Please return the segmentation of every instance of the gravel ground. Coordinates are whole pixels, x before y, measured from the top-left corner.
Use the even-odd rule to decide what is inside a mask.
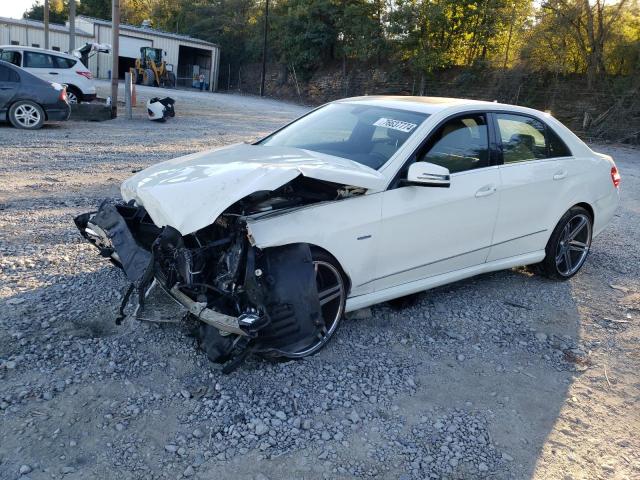
[[[126,281],[119,271],[107,265],[74,229],[71,216],[94,207],[102,198],[118,196],[118,184],[133,172],[155,162],[211,147],[258,137],[306,110],[295,105],[243,96],[174,91],[178,118],[160,126],[145,120],[143,108],[136,108],[135,119],[96,123],[69,122],[49,125],[35,133],[0,127],[0,479],[175,478],[256,479],[296,478],[473,479],[575,479],[640,477],[639,401],[640,267],[640,151],[611,145],[597,148],[615,157],[623,175],[623,203],[612,225],[594,241],[591,255],[579,276],[566,283],[551,282],[518,269],[493,273],[423,293],[402,308],[382,305],[352,313],[328,348],[308,360],[276,363],[254,358],[227,377],[199,351],[173,305],[160,297],[145,321],[113,324]],[[138,88],[140,102],[165,90]]]

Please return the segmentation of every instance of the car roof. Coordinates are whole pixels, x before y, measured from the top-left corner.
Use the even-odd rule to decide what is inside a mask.
[[[361,96],[342,99],[337,101],[339,103],[358,103],[368,105],[377,106],[430,114],[430,115],[452,107],[467,106],[474,108],[498,109],[506,107],[510,110],[515,108],[524,112],[527,108],[493,102],[459,98],[441,97],[399,96]]]
[[[36,47],[32,47],[17,45],[0,45],[0,50],[8,50],[6,51],[14,50],[31,51],[44,53],[51,54],[71,59],[80,60],[73,55],[66,53],[49,49],[40,48]]]

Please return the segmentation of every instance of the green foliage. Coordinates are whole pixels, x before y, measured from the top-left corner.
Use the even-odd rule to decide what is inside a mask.
[[[338,33],[336,22],[336,11],[335,6],[331,0],[286,0],[275,5],[271,19],[271,36],[273,49],[277,54],[279,61],[293,66],[300,72],[306,74],[334,59]]]
[[[541,3],[533,0],[270,0],[268,59],[295,68],[300,78],[308,78],[315,70],[335,64],[385,63],[400,71],[409,70],[423,78],[440,69],[454,66],[478,69],[522,67],[530,71],[585,74],[593,82],[606,74],[631,75],[640,73],[640,0],[545,0]],[[261,60],[262,55],[265,0],[121,0],[122,22],[136,25],[149,18],[155,28],[192,35],[219,44],[222,49],[222,65],[230,64],[235,72],[241,65]],[[77,13],[107,19],[111,17],[111,0],[79,0]],[[68,0],[51,0],[50,21],[64,23],[68,14]],[[37,0],[24,17],[42,19],[42,0]]]
[[[77,7],[77,14],[79,14],[102,19],[111,20],[111,12],[112,4],[111,0],[79,0]]]
[[[49,21],[52,23],[64,24],[68,17],[68,2],[60,0],[50,0],[49,5],[50,5],[49,12]],[[44,8],[42,0],[36,0],[29,9],[23,15],[24,18],[34,20],[43,21],[44,17]]]

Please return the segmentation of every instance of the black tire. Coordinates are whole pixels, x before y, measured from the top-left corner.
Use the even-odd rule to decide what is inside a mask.
[[[302,357],[312,355],[321,350],[331,339],[338,329],[344,316],[348,289],[347,277],[339,264],[334,257],[324,251],[312,248],[311,252],[313,261],[316,266],[316,270],[317,274],[316,281],[319,291],[322,311],[326,327],[326,333],[318,343],[302,352],[298,352],[298,356]],[[340,296],[323,304],[321,285],[323,279],[317,276],[322,274],[324,269],[328,276],[336,275],[340,282],[339,290]],[[328,285],[324,290],[325,292],[332,286]],[[331,292],[327,298],[331,298]]]
[[[175,88],[176,84],[176,77],[174,73],[172,72],[167,72],[167,76],[166,85],[168,88]]]
[[[68,86],[67,89],[67,99],[69,104],[78,104],[82,102],[83,98],[82,94],[78,88],[72,86]]]
[[[41,128],[45,120],[45,113],[41,106],[34,102],[25,100],[21,100],[14,103],[9,110],[9,119],[13,126],[20,129],[35,130]]]
[[[154,86],[155,84],[155,75],[152,69],[145,69],[143,75],[143,84],[146,86]]]
[[[552,279],[564,281],[574,276],[580,269],[586,260],[590,249],[593,227],[593,218],[590,212],[582,207],[574,206],[563,215],[554,230],[545,248],[546,255],[543,261],[536,265],[538,273]]]
[[[307,347],[294,352],[280,352],[276,354],[269,352],[261,355],[266,358],[276,358],[280,357],[291,358],[301,358],[316,354],[329,342],[338,329],[344,316],[344,312],[348,290],[346,276],[338,263],[332,256],[321,250],[311,249],[312,261],[317,265],[316,270],[326,274],[326,279],[335,279],[339,278],[341,295],[321,306],[325,323],[325,334],[320,338],[316,340]],[[319,288],[322,288],[322,280],[317,277],[316,281]]]

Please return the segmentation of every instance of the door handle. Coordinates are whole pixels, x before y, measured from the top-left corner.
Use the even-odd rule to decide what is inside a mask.
[[[561,180],[567,177],[567,171],[565,170],[563,170],[558,172],[553,176],[553,180]]]
[[[497,190],[496,186],[494,185],[486,185],[478,190],[475,194],[475,197],[483,197],[488,196],[494,194]]]
[[[15,87],[0,87],[0,90],[11,90]]]
[[[49,72],[49,74],[53,75],[57,75],[60,73],[56,72]]]

